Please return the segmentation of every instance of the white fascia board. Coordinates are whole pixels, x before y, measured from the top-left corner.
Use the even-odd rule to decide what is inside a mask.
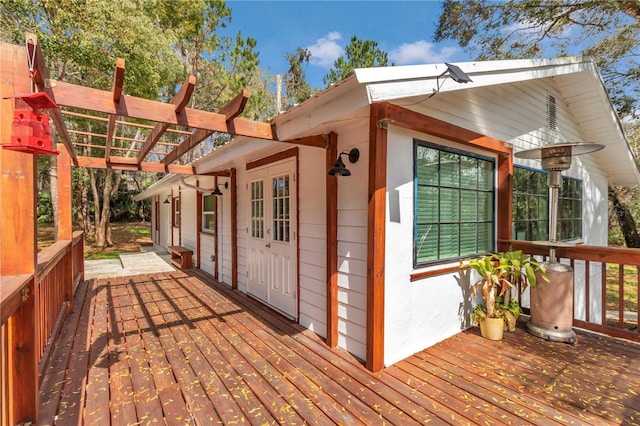
[[[473,80],[468,83],[457,83],[446,75],[440,77],[446,70],[445,64],[413,66],[417,69],[407,70],[399,70],[405,72],[395,72],[395,68],[406,68],[404,67],[388,67],[377,73],[377,79],[373,79],[376,69],[362,69],[354,70],[359,82],[366,83],[369,97],[371,102],[377,102],[424,96],[430,96],[436,93],[468,89],[552,77],[594,69],[594,63],[589,59],[566,58],[554,60],[483,61],[479,62],[455,63]],[[422,71],[421,75],[418,70]]]
[[[286,148],[286,144],[269,140],[245,137],[238,137],[225,145],[221,146],[204,157],[194,162],[194,166],[197,174],[203,174],[218,170],[226,170],[237,160],[254,152],[268,148],[276,144],[281,144]]]
[[[179,176],[174,174],[167,174],[161,179],[140,193],[135,195],[133,198],[136,201],[140,201],[144,199],[149,198],[155,195],[163,193],[175,183],[179,181]]]
[[[328,123],[341,121],[352,113],[370,104],[366,87],[357,81],[354,74],[350,74],[345,79],[314,97],[278,116],[274,120],[279,140],[289,140],[305,136],[317,135],[317,128]]]
[[[573,84],[579,86],[586,97],[593,93],[598,101],[594,103],[589,102],[582,107],[579,100],[571,102],[570,106],[576,114],[593,114],[596,107],[599,112],[594,115],[595,119],[582,123],[581,126],[586,134],[587,142],[601,143],[605,145],[605,149],[596,154],[596,160],[607,176],[610,185],[626,185],[631,186],[640,184],[640,172],[624,130],[622,123],[610,98],[605,84],[594,63],[590,68],[580,73],[565,78],[580,79]],[[597,135],[595,140],[593,135]]]

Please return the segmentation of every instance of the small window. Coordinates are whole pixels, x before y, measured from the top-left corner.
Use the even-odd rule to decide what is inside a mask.
[[[495,196],[494,192],[495,170],[495,163],[493,159],[453,150],[416,140],[414,170],[415,193],[414,222],[414,266],[420,266],[454,260],[490,252],[495,249]]]
[[[558,203],[558,239],[562,241],[582,238],[582,180],[574,178],[563,177],[562,186],[559,190]]]
[[[173,226],[176,227],[180,227],[181,221],[181,202],[179,197],[174,197],[173,200]]]
[[[215,196],[211,194],[212,195],[202,195],[202,231],[211,233],[215,232],[216,220],[216,203]]]
[[[513,238],[517,240],[542,241],[549,240],[549,206],[548,173],[544,171],[515,166],[514,171],[513,204]],[[582,238],[582,180],[562,176],[562,186],[559,190],[558,201],[558,232],[557,239],[563,241]]]
[[[250,234],[252,238],[256,238],[263,239],[265,230],[264,223],[265,218],[264,205],[264,180],[259,180],[257,181],[251,182],[250,202],[251,218],[251,232]]]
[[[512,237],[517,240],[538,241],[543,241],[548,240],[549,221],[547,172],[516,166],[514,169]]]

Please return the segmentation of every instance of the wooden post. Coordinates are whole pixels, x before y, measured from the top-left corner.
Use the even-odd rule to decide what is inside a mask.
[[[236,171],[235,167],[230,169],[231,207],[231,240],[232,284],[232,289],[238,289],[238,252],[237,248],[238,238],[238,231],[237,226],[238,222],[237,211],[237,184]]]
[[[214,197],[214,211],[215,215],[214,230],[214,247],[213,251],[214,259],[214,279],[219,281],[219,273],[218,269],[219,263],[219,228],[218,221],[219,217],[218,208],[218,197]],[[214,181],[214,187],[217,188],[218,184],[218,176],[215,176]]]
[[[509,154],[498,154],[497,173],[498,186],[497,191],[497,202],[498,206],[497,225],[497,232],[498,240],[511,240],[512,236],[513,192],[513,155]],[[501,250],[504,248],[497,248]]]
[[[370,108],[369,165],[368,218],[367,269],[367,328],[366,367],[370,370],[376,372],[384,368],[384,308],[385,286],[385,246],[386,212],[387,129],[381,120],[385,117],[384,105],[378,104],[372,104]]]
[[[58,209],[56,213],[58,216],[58,234],[56,240],[73,240],[72,198],[72,189],[71,158],[64,144],[60,143],[56,146],[60,154],[57,157],[57,170],[58,176],[57,180],[58,188],[57,192],[58,196]],[[74,286],[73,265],[73,249],[65,257],[63,261],[64,289],[64,301],[68,302],[67,309],[67,315],[73,311],[73,290]]]
[[[23,274],[34,275],[37,262],[36,233],[36,159],[34,155],[0,148],[0,208],[2,212],[0,239],[0,277]],[[8,416],[10,425],[31,421],[35,423],[38,418],[38,405],[39,392],[37,344],[38,340],[38,292],[36,279],[32,279],[29,285],[23,293],[23,303],[8,321],[8,362],[9,380],[8,387],[10,412]],[[0,144],[10,144],[11,140],[14,99],[3,99],[18,93],[30,92],[31,88],[25,47],[0,43]]]
[[[327,329],[326,334],[326,344],[331,347],[336,347],[338,342],[338,249],[337,245],[338,229],[338,196],[337,177],[326,174],[326,184],[326,274],[327,286],[326,325]],[[338,141],[336,132],[329,133],[328,148],[326,151],[326,165],[325,169],[328,171],[337,159],[338,154],[337,143]]]

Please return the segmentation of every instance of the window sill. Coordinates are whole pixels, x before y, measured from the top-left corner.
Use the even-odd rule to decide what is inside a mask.
[[[432,277],[446,274],[456,272],[469,267],[465,264],[461,266],[460,262],[438,265],[431,268],[430,269],[412,273],[410,276],[410,281],[412,282]]]

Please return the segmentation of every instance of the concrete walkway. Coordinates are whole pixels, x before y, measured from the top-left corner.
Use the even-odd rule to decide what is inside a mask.
[[[120,255],[119,259],[85,260],[84,264],[85,270],[85,279],[100,278],[106,278],[120,276],[129,276],[143,274],[175,271],[176,270],[170,263],[170,253],[163,251],[156,251],[152,246],[143,246],[140,253],[124,253]]]

